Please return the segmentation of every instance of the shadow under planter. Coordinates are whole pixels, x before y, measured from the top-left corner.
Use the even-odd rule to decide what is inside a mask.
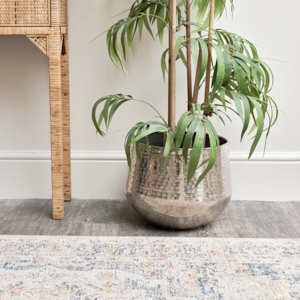
[[[231,182],[230,160],[228,142],[223,138],[219,136],[220,146],[216,162],[214,166],[197,187],[195,185],[199,177],[203,172],[208,164],[206,163],[198,169],[189,183],[187,181],[187,167],[190,159],[191,149],[189,150],[187,165],[185,166],[181,148],[177,157],[172,153],[160,168],[160,163],[164,152],[163,143],[163,134],[156,133],[149,136],[150,152],[150,158],[145,150],[142,156],[142,162],[140,163],[136,155],[134,144],[131,148],[131,155],[132,161],[127,180],[125,192],[128,201],[135,209],[140,214],[148,221],[154,225],[166,228],[179,229],[193,229],[203,226],[212,221],[224,210],[230,200],[232,191]],[[209,158],[210,154],[209,138],[206,138],[206,148],[203,148],[200,160],[200,164]]]

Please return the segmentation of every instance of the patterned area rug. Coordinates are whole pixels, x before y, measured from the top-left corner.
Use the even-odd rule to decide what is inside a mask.
[[[156,299],[259,299],[300,299],[300,240],[282,239],[228,239],[194,238],[98,237],[57,237],[35,236],[0,236],[0,299]]]

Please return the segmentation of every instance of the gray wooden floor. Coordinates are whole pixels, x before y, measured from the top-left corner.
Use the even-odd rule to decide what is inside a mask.
[[[126,201],[108,200],[73,200],[69,203],[65,203],[65,218],[61,221],[56,221],[51,219],[52,207],[52,200],[40,200],[0,200],[0,235],[59,235],[94,236],[160,236],[213,237],[250,238],[300,238],[300,202],[268,202],[246,201],[232,201],[220,217],[215,221],[205,227],[194,230],[180,231],[166,230],[154,227],[139,216]]]

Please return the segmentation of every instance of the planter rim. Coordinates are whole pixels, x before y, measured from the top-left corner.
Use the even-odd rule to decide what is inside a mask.
[[[227,139],[222,136],[218,135],[218,137],[223,139],[226,142],[224,143],[223,144],[219,146],[219,149],[225,146],[228,146],[229,144],[229,143],[228,139]],[[164,149],[164,147],[159,146],[149,145],[149,147],[154,148],[158,150]],[[206,147],[201,149],[203,150],[201,151],[205,151],[210,150],[210,147]],[[182,152],[182,148],[179,148],[179,152],[177,153],[181,153]],[[175,154],[172,149],[172,152],[168,155],[172,155]],[[189,148],[188,152],[191,152],[192,150],[192,148]],[[150,136],[154,134],[162,134],[157,132],[158,133],[152,133]],[[140,142],[140,144],[147,145],[143,142]]]

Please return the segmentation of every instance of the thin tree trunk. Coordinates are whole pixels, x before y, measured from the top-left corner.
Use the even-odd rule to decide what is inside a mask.
[[[206,73],[206,77],[205,96],[204,101],[205,103],[209,103],[210,82],[211,64],[212,47],[211,44],[208,45],[209,53],[207,67]],[[213,33],[214,15],[215,0],[211,0],[210,12],[209,31],[209,41],[212,42],[213,38]],[[206,132],[205,130],[203,148],[205,148]],[[204,113],[205,116],[209,116],[210,114],[206,112],[204,112]]]
[[[170,127],[174,132],[175,130],[175,121],[176,117],[175,113],[176,97],[176,59],[175,55],[176,39],[176,0],[169,0],[169,5],[170,25],[170,29],[171,31],[169,37],[169,97],[168,118],[168,122]]]
[[[209,102],[210,83],[211,66],[211,62],[212,48],[211,44],[208,44],[208,47],[210,54],[208,57],[208,60],[206,74],[205,95],[204,102],[207,103]],[[214,14],[215,0],[211,0],[210,11],[209,31],[209,41],[212,42],[213,38],[213,32]]]
[[[191,47],[190,39],[191,37],[191,27],[188,23],[188,25],[186,25],[186,37],[188,41],[187,42],[187,80],[188,100],[188,111],[190,108],[190,106],[192,102],[193,97],[192,92],[192,66]],[[190,8],[191,4],[191,0],[186,0],[187,18],[186,22],[187,21],[189,23],[191,19],[191,13]]]

